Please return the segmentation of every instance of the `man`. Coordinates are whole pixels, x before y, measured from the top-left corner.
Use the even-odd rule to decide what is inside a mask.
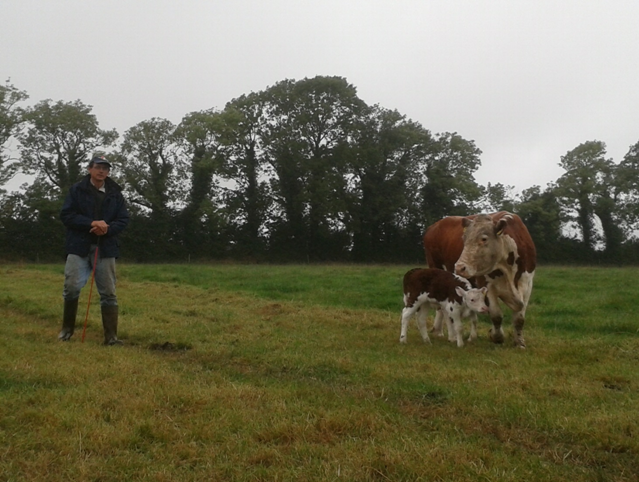
[[[115,260],[119,255],[119,245],[117,236],[124,230],[129,221],[129,216],[120,186],[109,177],[111,164],[103,157],[93,157],[88,166],[88,175],[71,187],[61,210],[60,217],[67,230],[65,248],[67,253],[63,294],[64,303],[63,324],[58,339],[62,341],[68,341],[74,332],[80,290],[85,286],[94,268],[96,288],[99,292],[105,345],[122,345],[122,341],[117,338],[118,308],[116,293],[116,283]],[[97,262],[94,266],[97,251]]]

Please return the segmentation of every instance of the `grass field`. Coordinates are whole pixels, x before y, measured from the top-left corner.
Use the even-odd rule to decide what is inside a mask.
[[[408,345],[400,345],[401,278],[409,266],[119,265],[120,337],[126,341],[124,348],[103,347],[97,295],[94,288],[85,342],[80,342],[89,288],[83,289],[75,337],[67,344],[56,341],[61,322],[63,265],[0,265],[0,480],[5,481],[326,481],[639,481],[639,297],[635,268],[580,268],[542,267],[538,271],[524,331],[528,349],[512,347],[512,327],[506,318],[507,343],[497,346],[488,341],[489,319],[480,319],[479,340],[460,349],[442,338],[424,345],[414,324],[409,328]]]

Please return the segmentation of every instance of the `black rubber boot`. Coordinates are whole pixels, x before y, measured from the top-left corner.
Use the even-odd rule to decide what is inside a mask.
[[[102,319],[104,331],[104,345],[112,346],[115,345],[123,345],[123,342],[117,338],[118,314],[118,305],[110,305],[108,306],[101,306]]]
[[[74,333],[79,298],[74,300],[64,300],[64,305],[63,320],[62,329],[57,338],[61,341],[68,341]]]

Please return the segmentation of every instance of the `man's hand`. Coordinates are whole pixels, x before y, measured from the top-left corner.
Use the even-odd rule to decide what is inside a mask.
[[[107,223],[102,220],[98,221],[92,221],[91,226],[90,233],[100,236],[107,234],[109,226]]]

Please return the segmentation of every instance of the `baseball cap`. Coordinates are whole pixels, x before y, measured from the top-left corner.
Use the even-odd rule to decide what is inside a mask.
[[[110,168],[112,167],[110,163],[108,161],[104,156],[96,156],[92,160],[91,159],[90,166],[92,166],[96,164],[100,164],[108,166]]]

